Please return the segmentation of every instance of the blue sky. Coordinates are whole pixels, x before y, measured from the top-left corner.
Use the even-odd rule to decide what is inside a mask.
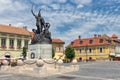
[[[31,9],[32,3],[34,6],[34,11],[37,15],[39,9],[41,8],[42,9],[41,13],[45,20],[45,21],[50,23],[51,25],[50,30],[52,34],[52,38],[59,38],[65,41],[66,45],[78,37],[80,34],[82,38],[93,37],[94,34],[100,34],[98,35],[106,34],[110,36],[113,34],[117,34],[120,38],[120,0],[0,0],[0,24],[11,24],[15,26],[21,27],[24,26],[28,26],[29,31],[30,30],[34,28],[36,28],[35,23],[35,19],[31,13]]]

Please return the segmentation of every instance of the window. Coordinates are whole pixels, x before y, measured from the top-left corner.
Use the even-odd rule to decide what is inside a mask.
[[[103,39],[100,39],[99,43],[103,43]]]
[[[97,48],[93,48],[93,52],[95,53],[96,52],[95,49]]]
[[[28,40],[25,40],[24,45],[24,47],[28,48]]]
[[[90,40],[89,43],[92,44],[93,44],[93,40]]]
[[[85,47],[84,49],[86,53],[88,49],[88,48],[89,47]]]
[[[59,47],[56,47],[56,52],[60,51],[59,50]]]
[[[61,51],[61,47],[59,45],[59,53]]]
[[[100,47],[100,53],[104,52],[103,51],[102,47],[101,49]]]
[[[83,50],[79,49],[79,52],[82,53],[82,51]]]
[[[111,40],[107,40],[107,43],[111,43]]]
[[[1,40],[1,46],[2,48],[6,48],[6,39],[4,38],[2,39]]]
[[[80,41],[80,44],[83,44],[83,41]]]
[[[56,48],[54,48],[55,53],[56,52]]]
[[[91,47],[90,49],[89,47],[89,53],[93,52],[92,51]]]
[[[21,48],[21,40],[17,40],[17,48]]]
[[[6,36],[6,34],[1,34],[1,36]]]
[[[9,46],[9,48],[14,48],[14,39],[10,39]]]

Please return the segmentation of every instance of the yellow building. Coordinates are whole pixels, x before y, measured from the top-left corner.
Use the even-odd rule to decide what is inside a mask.
[[[59,57],[64,58],[64,46],[65,42],[60,39],[52,39],[52,45],[55,51],[55,57],[54,58],[58,59],[61,58]]]
[[[10,55],[12,57],[20,57],[20,56],[22,52],[22,48],[24,47],[28,47],[28,45],[31,41],[31,37],[32,38],[30,33],[26,28],[26,27],[21,28],[19,27],[14,27],[9,24],[10,25],[0,25],[0,56]]]
[[[10,24],[8,25],[1,25],[0,23],[0,57],[5,57],[3,56],[10,55],[12,57],[20,57],[20,56],[22,52],[22,48],[25,47],[29,47],[27,46],[31,43],[31,39],[32,39],[34,35],[33,32],[29,32],[26,27],[23,27],[23,28],[11,26]],[[64,47],[64,42],[60,39],[52,39],[52,45],[55,51],[55,58],[59,58],[58,57],[63,55]]]
[[[80,61],[83,60],[90,60],[105,59],[109,59],[109,55],[112,53],[115,53],[115,45],[120,44],[120,42],[118,38],[114,33],[112,36],[113,37],[110,37],[106,35],[105,34],[101,36],[102,35],[98,35],[98,37],[95,33],[94,37],[90,38],[86,38],[82,39],[79,35],[79,38],[74,40],[74,42],[73,40],[69,46],[73,47],[75,50],[75,56],[76,54],[75,58]]]

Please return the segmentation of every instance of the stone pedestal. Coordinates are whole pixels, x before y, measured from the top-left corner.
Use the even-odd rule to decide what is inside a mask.
[[[10,67],[11,66],[1,66],[1,71],[7,71]]]
[[[50,44],[32,44],[34,45],[29,45],[28,48],[28,59],[39,59],[41,56],[42,59],[46,59],[47,60],[52,59],[52,45]]]
[[[41,69],[41,67],[35,67],[34,69],[33,67],[33,71],[35,74],[39,74]]]

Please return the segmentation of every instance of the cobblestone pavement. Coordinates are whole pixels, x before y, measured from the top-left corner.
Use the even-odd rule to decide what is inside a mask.
[[[43,78],[39,78],[27,76],[20,75],[8,74],[4,74],[0,73],[0,80],[120,80],[120,62],[118,61],[119,62],[107,61],[96,61],[94,62],[81,62],[77,63],[80,65],[80,70],[75,72],[62,74],[60,73],[53,76],[51,76]],[[65,65],[67,66],[70,65],[66,63]]]

